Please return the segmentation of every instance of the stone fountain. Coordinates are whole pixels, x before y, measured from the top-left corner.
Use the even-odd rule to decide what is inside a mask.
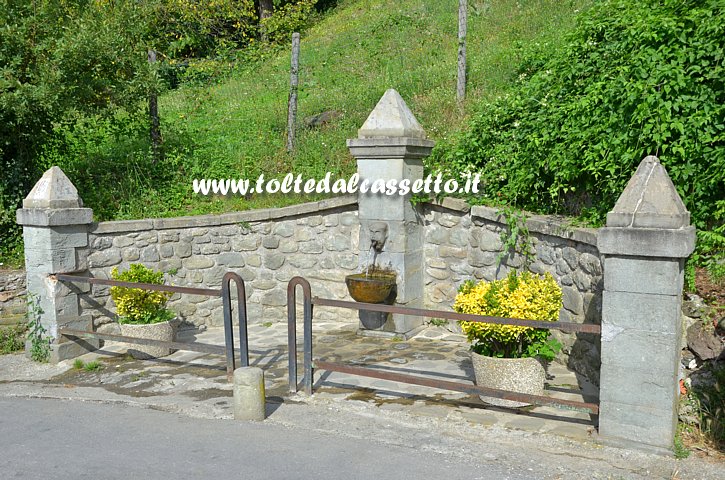
[[[361,273],[345,283],[363,283],[372,290],[374,285],[379,299],[384,296],[381,302],[416,308],[424,307],[423,219],[410,201],[411,194],[386,195],[359,190],[358,197],[360,227],[358,256]],[[397,91],[388,89],[358,131],[358,138],[348,140],[347,145],[356,161],[360,182],[394,182],[398,184],[405,179],[410,185],[423,178],[423,159],[429,155],[434,145]],[[410,338],[423,327],[423,318],[416,316],[383,313],[375,320],[369,319],[361,324],[361,335]],[[386,279],[381,279],[383,270],[388,272]],[[373,254],[372,264],[369,258]]]
[[[383,222],[372,222],[369,227],[370,239],[368,258],[371,251],[374,257],[362,273],[355,274],[346,276],[345,280],[347,288],[352,298],[356,301],[366,303],[383,304],[392,305],[396,299],[397,291],[396,272],[389,268],[381,268],[377,266],[377,257],[383,250],[387,238],[388,226]],[[359,317],[362,329],[373,330],[380,330],[391,317],[390,313],[373,311],[359,310]]]

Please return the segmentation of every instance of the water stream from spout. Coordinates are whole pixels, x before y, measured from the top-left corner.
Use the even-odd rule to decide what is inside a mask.
[[[370,253],[373,249],[372,243],[371,245],[367,252],[365,262],[365,270],[366,278],[368,278],[371,272],[370,271],[371,267],[370,266]],[[372,260],[375,261],[375,259]]]
[[[378,251],[377,249],[373,249],[373,259],[371,267],[370,265],[371,274],[374,273],[375,268],[376,264],[376,260],[379,252]]]

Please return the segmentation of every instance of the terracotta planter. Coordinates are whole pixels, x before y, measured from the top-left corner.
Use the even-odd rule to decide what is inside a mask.
[[[164,341],[173,341],[175,336],[175,329],[170,321],[151,324],[121,324],[120,327],[122,335],[134,338],[141,338]],[[133,358],[140,359],[149,359],[161,357],[169,355],[173,351],[170,348],[129,343],[127,347],[129,353]]]
[[[537,358],[497,358],[484,356],[471,352],[472,361],[477,385],[485,387],[535,395],[543,395],[546,376],[544,366]],[[480,395],[481,400],[492,405],[508,407],[523,407],[531,404]]]

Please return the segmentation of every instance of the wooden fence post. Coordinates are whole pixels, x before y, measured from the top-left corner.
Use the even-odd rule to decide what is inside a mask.
[[[291,72],[290,81],[290,90],[288,102],[288,117],[287,140],[287,152],[291,153],[294,147],[297,110],[297,96],[298,84],[299,62],[300,40],[300,34],[296,31],[292,36]]]
[[[152,148],[152,159],[154,163],[161,159],[161,143],[162,141],[160,127],[160,122],[158,112],[158,106],[156,82],[156,78],[154,78],[154,83],[149,93],[149,112],[151,125],[150,128],[150,133]],[[157,53],[153,50],[148,50],[148,61],[153,71],[157,58]],[[155,69],[154,71],[154,77],[155,77]]]
[[[466,84],[466,44],[467,22],[467,0],[459,0],[458,21],[458,67],[457,90],[457,101],[459,108],[463,108],[463,102],[465,98]]]

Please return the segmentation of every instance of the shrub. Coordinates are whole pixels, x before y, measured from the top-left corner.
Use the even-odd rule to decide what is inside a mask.
[[[278,8],[272,16],[262,19],[261,24],[263,30],[268,40],[273,43],[289,43],[292,32],[298,32],[306,26],[312,13],[317,0],[300,0],[295,2],[290,2]]]
[[[0,354],[14,353],[23,349],[25,345],[25,336],[27,329],[27,325],[23,324],[16,325],[5,327],[0,327]]]
[[[459,170],[480,169],[488,201],[499,200],[539,212],[581,215],[594,224],[602,223],[641,160],[648,155],[657,155],[673,180],[698,229],[698,248],[700,264],[717,267],[725,257],[725,102],[723,47],[723,4],[721,0],[605,0],[582,13],[577,26],[561,49],[534,49],[519,69],[519,80],[512,93],[482,107],[456,145],[437,149],[432,164],[445,169]]]
[[[256,37],[257,15],[253,0],[215,0],[209,1],[187,0],[158,0],[151,2],[149,24],[157,48],[170,58],[202,57],[222,54],[229,50],[245,46]]]
[[[131,288],[114,286],[110,288],[111,297],[116,305],[120,323],[143,324],[157,323],[174,319],[174,313],[165,307],[172,294],[167,292],[143,290],[138,288]],[[163,284],[163,272],[159,272],[139,264],[131,264],[128,270],[120,273],[116,267],[112,268],[111,277],[115,280],[143,283],[158,284]]]
[[[526,272],[519,274],[513,271],[506,278],[490,282],[482,281],[477,284],[471,281],[465,282],[460,288],[453,307],[459,313],[543,321],[557,321],[562,304],[562,291],[550,273],[540,276]],[[551,361],[562,346],[554,339],[549,339],[549,330],[529,327],[460,321],[460,325],[472,344],[471,349],[475,352],[487,356],[507,358],[539,357]]]

